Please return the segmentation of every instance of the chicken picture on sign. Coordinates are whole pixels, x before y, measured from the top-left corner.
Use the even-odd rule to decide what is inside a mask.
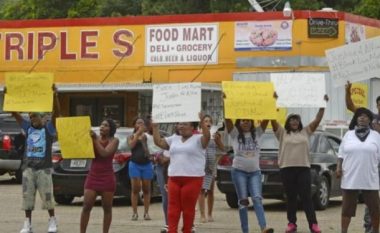
[[[218,52],[215,48],[217,46],[218,36],[218,24],[204,24],[200,25],[194,24],[189,25],[185,24],[186,25],[172,25],[168,26],[164,25],[154,26],[146,26],[146,46],[145,65],[183,65],[204,64],[208,61],[208,64],[217,64]]]

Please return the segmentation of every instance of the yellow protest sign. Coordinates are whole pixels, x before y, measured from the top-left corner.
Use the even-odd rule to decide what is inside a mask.
[[[62,117],[56,119],[56,124],[58,137],[58,141],[60,145],[61,151],[62,156],[64,159],[94,158],[94,152],[92,140],[90,134],[91,127],[90,116],[82,116],[80,117]]]
[[[363,107],[367,108],[368,104],[368,86],[367,84],[357,83],[353,83],[351,87],[351,97],[353,102],[356,107]]]
[[[30,112],[52,112],[53,104],[53,92],[52,88],[53,82],[53,73],[6,73],[5,78],[6,93],[4,99],[4,104],[3,111]]]
[[[232,82],[228,81],[226,82],[222,82],[223,91],[226,97],[224,101],[225,118],[234,119],[276,119],[277,117],[275,99],[273,96],[274,92],[274,88],[272,83],[268,82]]]
[[[284,126],[286,121],[287,113],[287,108],[278,108],[277,111],[277,117],[276,119],[279,125]],[[262,120],[260,120],[253,122],[255,123],[255,127],[259,126],[260,125]],[[271,129],[272,127],[271,122],[269,122],[267,126],[268,129]]]

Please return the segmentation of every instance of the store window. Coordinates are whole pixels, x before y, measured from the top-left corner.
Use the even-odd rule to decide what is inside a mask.
[[[124,126],[124,103],[123,98],[114,97],[110,98],[104,97],[72,97],[70,100],[70,116],[90,116],[92,125],[96,126],[100,125],[101,121],[108,118],[114,119],[119,125]]]

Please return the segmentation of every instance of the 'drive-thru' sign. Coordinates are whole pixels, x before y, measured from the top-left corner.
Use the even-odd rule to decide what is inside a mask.
[[[218,24],[204,24],[200,25],[194,24],[183,24],[179,25],[172,25],[146,26],[146,46],[145,65],[183,65],[204,64],[207,62],[210,64],[216,64],[218,57],[217,49],[213,52],[217,45],[218,37]]]

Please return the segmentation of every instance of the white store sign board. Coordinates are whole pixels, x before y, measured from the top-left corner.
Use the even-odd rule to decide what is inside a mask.
[[[340,86],[345,85],[347,81],[354,82],[370,79],[376,77],[380,77],[380,37],[373,38],[350,44],[336,48],[327,50],[325,51],[331,74],[334,79],[334,86]]]
[[[206,62],[209,64],[218,64],[218,48],[217,48],[219,32],[218,28],[218,24],[214,23],[205,24],[188,24],[166,25],[148,25],[145,29],[146,40],[145,47],[145,63],[147,66],[168,65],[188,65],[205,64]]]
[[[277,103],[277,107],[297,108],[301,108],[326,107],[326,101],[324,100],[324,96],[326,93],[325,75],[322,73],[308,73],[271,73],[271,80],[274,84],[275,90],[278,96]]]
[[[186,122],[199,122],[199,113],[201,110],[201,83],[177,83],[175,84],[157,84],[153,85],[153,92],[152,115],[153,121],[156,123],[163,123]]]

